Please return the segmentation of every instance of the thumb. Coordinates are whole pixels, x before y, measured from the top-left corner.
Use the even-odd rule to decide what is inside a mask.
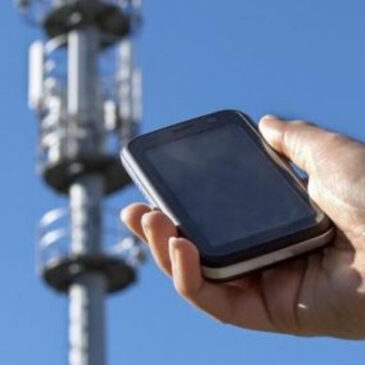
[[[286,122],[274,116],[269,115],[262,118],[259,124],[259,128],[266,141],[278,152],[284,155],[306,172],[310,174],[314,171],[316,162],[320,154],[326,149],[325,145],[329,138],[335,134],[326,131],[304,121],[298,121]]]

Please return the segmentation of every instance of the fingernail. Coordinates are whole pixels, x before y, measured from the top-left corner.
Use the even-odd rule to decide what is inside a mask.
[[[147,220],[147,217],[149,213],[150,212],[143,214],[141,218],[141,224],[144,230],[147,231],[145,230],[149,231],[150,229],[150,225]]]
[[[170,237],[168,242],[169,248],[169,253],[170,259],[172,263],[173,267],[176,261],[176,257],[177,247],[178,241],[176,237]]]
[[[263,116],[260,120],[261,121],[267,120],[271,120],[278,119],[278,117],[272,114],[267,114]]]
[[[120,218],[123,223],[125,223],[126,219],[127,211],[129,209],[125,208],[123,209],[122,210],[120,214]]]

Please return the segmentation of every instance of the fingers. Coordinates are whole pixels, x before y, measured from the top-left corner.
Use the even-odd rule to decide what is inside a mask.
[[[170,276],[171,274],[171,264],[168,249],[168,242],[170,238],[178,235],[176,228],[169,218],[164,214],[159,211],[153,211],[143,215],[141,222],[145,236],[149,244],[153,257],[160,269]]]
[[[203,279],[200,268],[199,255],[197,250],[188,240],[181,238],[171,238],[169,242],[169,252],[172,264],[172,274],[175,287],[179,294],[191,303],[217,318],[223,322],[228,322],[229,311],[230,296],[236,289],[223,286],[215,285],[207,282]]]
[[[192,304],[203,310],[223,323],[232,324],[248,328],[268,331],[272,331],[276,330],[269,317],[261,296],[253,286],[248,284],[235,287],[230,285],[215,284],[208,282],[202,277],[198,252],[195,246],[187,240],[182,238],[171,238],[169,241],[169,252],[172,265],[172,274],[175,287],[179,294]]]
[[[170,276],[171,274],[171,264],[168,252],[168,241],[170,237],[177,236],[177,231],[174,225],[167,216],[159,211],[154,211],[146,205],[136,203],[138,204],[133,204],[123,210],[121,216],[122,221],[139,237],[144,241],[148,243],[153,257],[160,269]]]
[[[274,116],[269,115],[262,118],[259,125],[259,129],[266,140],[273,148],[287,157],[309,174],[313,172],[316,166],[316,162],[321,154],[326,148],[327,141],[333,140],[335,134],[324,130],[305,122],[301,121],[285,122]]]
[[[150,207],[144,204],[139,203],[135,203],[125,208],[121,213],[121,219],[124,224],[137,236],[143,241],[147,242],[141,223],[142,216],[147,213],[151,211]]]
[[[182,238],[176,238],[177,231],[174,225],[167,216],[158,211],[152,211],[148,206],[141,204],[134,204],[122,211],[122,219],[134,233],[148,242],[154,259],[158,265],[167,275],[172,276],[176,291],[188,301],[220,321],[248,328],[272,331],[275,329],[270,320],[259,292],[250,284],[235,286],[214,284],[207,281],[202,277],[198,250],[191,242]]]

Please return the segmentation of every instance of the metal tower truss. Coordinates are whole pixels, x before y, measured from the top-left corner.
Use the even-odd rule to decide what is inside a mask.
[[[137,240],[119,226],[118,212],[103,208],[103,199],[108,195],[126,188],[130,181],[119,160],[119,152],[123,143],[137,133],[141,118],[141,72],[134,65],[132,36],[141,24],[141,1],[135,0],[17,0],[18,6],[28,21],[41,27],[46,35],[45,40],[36,40],[30,48],[29,87],[29,106],[37,113],[39,120],[38,170],[49,187],[61,194],[68,195],[70,200],[69,208],[52,210],[41,219],[38,247],[38,269],[48,285],[57,290],[68,294],[70,300],[69,365],[102,365],[106,362],[104,338],[104,299],[108,293],[120,291],[134,282],[136,278],[136,268],[143,258],[143,252]]]

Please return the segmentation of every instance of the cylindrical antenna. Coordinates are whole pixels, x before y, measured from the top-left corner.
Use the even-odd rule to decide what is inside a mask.
[[[40,41],[36,41],[31,45],[29,53],[29,107],[39,113],[41,111],[44,98],[44,85],[45,65],[44,44]]]

